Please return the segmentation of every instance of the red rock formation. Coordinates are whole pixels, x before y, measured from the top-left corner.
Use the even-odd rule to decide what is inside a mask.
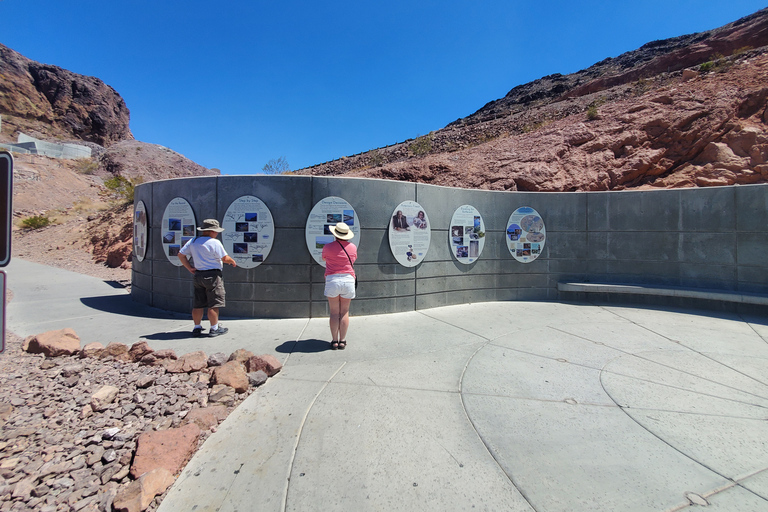
[[[764,10],[715,30],[652,43],[613,59],[607,59],[573,75],[552,75],[515,88],[503,98],[490,103],[473,114],[425,137],[297,171],[301,174],[372,177],[459,187],[497,190],[562,191],[618,190],[641,187],[688,187],[768,182],[766,163],[768,71],[768,11]],[[730,57],[712,57],[719,53]]]
[[[130,113],[122,97],[112,88],[97,78],[80,75],[55,66],[35,62],[0,44],[0,109],[3,113],[3,123],[36,136],[83,140],[106,146],[121,140],[133,139],[129,126]]]

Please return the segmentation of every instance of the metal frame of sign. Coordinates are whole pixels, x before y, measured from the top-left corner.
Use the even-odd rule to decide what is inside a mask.
[[[5,207],[1,213],[5,216],[0,223],[0,263],[0,267],[6,267],[11,259],[12,207],[13,160],[12,156],[7,152],[4,151],[0,153],[0,196],[5,203]]]

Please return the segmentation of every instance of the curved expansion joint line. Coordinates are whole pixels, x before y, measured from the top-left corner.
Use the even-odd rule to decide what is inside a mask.
[[[488,444],[478,430],[474,422],[467,411],[464,399],[463,386],[463,381],[468,367],[471,362],[478,353],[493,341],[487,338],[485,343],[480,346],[467,360],[462,370],[459,382],[459,395],[461,402],[462,409],[468,421],[478,438],[485,448],[488,454],[496,463],[500,471],[506,476],[510,483],[520,494],[525,500],[534,512],[538,511],[526,494],[516,483],[511,475],[506,471],[490,449]]]
[[[657,439],[662,443],[697,464],[701,466],[727,481],[726,485],[719,489],[707,494],[706,497],[710,496],[727,489],[736,486],[762,499],[766,498],[752,490],[742,485],[738,479],[729,477],[683,451],[672,444],[641,423],[630,414],[625,408],[620,405],[614,396],[613,397],[606,387],[603,380],[603,375],[611,372],[605,371],[607,364],[601,369],[599,378],[600,384],[604,392],[609,398],[631,421]],[[681,509],[675,508],[669,510],[679,510]]]
[[[311,319],[309,318],[308,317],[304,326],[294,342],[293,346],[289,352],[288,355],[283,363],[284,367],[287,363],[291,356],[296,345],[303,336],[303,335],[307,328]]]
[[[343,368],[346,364],[345,360],[341,365],[322,386],[309,405],[301,421],[291,456],[287,471],[285,489],[282,502],[282,509],[284,512],[287,508],[287,501],[290,484],[290,478],[296,455],[303,431],[305,425],[310,412],[320,395],[321,395],[328,385]]]

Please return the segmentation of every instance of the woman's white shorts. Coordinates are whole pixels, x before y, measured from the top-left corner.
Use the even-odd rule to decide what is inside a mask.
[[[340,296],[346,299],[351,299],[355,298],[355,278],[350,274],[334,274],[326,276],[326,282],[324,291],[324,295],[328,297],[336,297]]]

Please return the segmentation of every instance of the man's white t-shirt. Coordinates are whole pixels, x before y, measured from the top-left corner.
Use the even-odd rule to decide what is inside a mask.
[[[227,255],[222,243],[217,239],[206,236],[199,236],[189,241],[179,252],[185,256],[192,257],[194,266],[196,270],[205,270],[222,269],[223,265],[222,258]]]

